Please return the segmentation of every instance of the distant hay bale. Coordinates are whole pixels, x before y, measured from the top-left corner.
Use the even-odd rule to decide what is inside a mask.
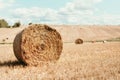
[[[83,40],[81,39],[76,39],[75,42],[75,44],[83,44]]]
[[[90,42],[95,43],[97,42],[93,40]]]
[[[4,39],[3,38],[2,43],[5,44],[6,40]]]
[[[5,39],[3,39],[2,42],[5,42]]]
[[[39,24],[33,24],[31,25],[27,28],[22,31],[18,34],[16,36],[14,40],[13,47],[15,56],[16,56],[19,61],[24,63],[28,65],[35,65],[35,66],[40,64],[44,62],[49,62],[58,60],[60,56],[62,51],[63,45],[62,39],[59,33],[54,29],[49,27],[50,26]]]
[[[9,38],[6,38],[7,41]]]
[[[104,40],[101,42],[105,43],[108,41]]]

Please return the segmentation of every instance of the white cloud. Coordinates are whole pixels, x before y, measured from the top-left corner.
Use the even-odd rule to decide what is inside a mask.
[[[120,15],[107,14],[104,14],[99,17],[99,19],[102,19],[98,21],[103,21],[103,24],[120,24]]]
[[[89,10],[93,8],[94,4],[101,2],[103,0],[74,0],[74,1],[67,3],[67,4],[64,8],[64,9],[71,10]]]
[[[16,1],[14,0],[0,0],[0,9],[2,9],[9,6],[13,6],[11,5]]]
[[[96,4],[101,2],[103,0],[73,0],[73,1],[68,3],[63,7],[57,10],[52,9],[48,8],[41,8],[37,7],[27,8],[18,8],[13,11],[13,16],[14,20],[19,20],[24,23],[24,22],[28,23],[29,22],[40,22],[44,23],[61,24],[112,24],[110,23],[115,24],[119,24],[120,22],[120,15],[114,16],[116,15],[110,14],[103,14],[105,13],[99,14],[95,14],[98,13],[99,13],[99,8],[98,10],[95,6]]]
[[[20,16],[27,17],[37,17],[37,18],[46,16],[47,17],[52,17],[53,19],[55,18],[51,15],[55,15],[54,16],[57,14],[55,10],[49,8],[45,9],[43,8],[33,7],[29,9],[27,8],[19,8],[15,10],[14,9],[14,14],[17,15],[19,14]]]
[[[103,0],[75,0],[72,2],[67,3],[65,7],[61,8],[59,11],[60,14],[66,17],[66,21],[67,23],[76,24],[84,24],[87,23],[85,24],[91,23],[91,20],[89,20],[90,17],[91,19],[94,14],[96,10],[95,5],[96,4],[102,1]]]
[[[55,21],[59,19],[56,17],[60,16],[56,13],[58,12],[54,10],[49,8],[44,8],[46,9],[37,7],[33,7],[29,9],[27,8],[18,8],[12,12],[14,13],[13,16],[14,18],[18,18],[22,20],[21,21],[25,22],[23,21],[30,22],[45,22],[47,23],[50,22],[48,23],[53,22],[57,22]]]

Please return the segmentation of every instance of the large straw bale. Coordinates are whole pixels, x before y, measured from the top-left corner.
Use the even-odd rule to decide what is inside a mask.
[[[58,60],[61,54],[63,45],[61,37],[59,33],[54,29],[46,25],[40,24],[31,24],[33,25],[29,25],[29,27],[25,29],[18,34],[16,36],[14,40],[13,49],[14,47],[14,53],[18,60],[28,65],[38,65],[42,63],[43,62],[49,62]]]

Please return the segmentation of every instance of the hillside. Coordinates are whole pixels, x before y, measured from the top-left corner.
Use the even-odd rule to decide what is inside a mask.
[[[109,39],[113,38],[120,37],[120,26],[84,26],[80,25],[82,26],[74,25],[50,25],[50,26],[55,28],[56,30],[57,28],[58,33],[59,31],[62,36],[64,42],[73,42],[76,40],[74,39],[80,38],[84,40],[84,41],[93,40],[102,40]],[[4,39],[8,38],[8,40],[6,40],[6,42],[11,43],[12,43],[16,34],[25,28],[26,27],[21,27],[19,28],[0,28],[0,42],[3,42],[3,38]]]

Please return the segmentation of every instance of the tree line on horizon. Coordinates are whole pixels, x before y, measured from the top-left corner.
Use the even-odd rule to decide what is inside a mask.
[[[20,27],[21,23],[19,22],[15,22],[11,27],[5,19],[0,19],[0,28],[13,28]]]

